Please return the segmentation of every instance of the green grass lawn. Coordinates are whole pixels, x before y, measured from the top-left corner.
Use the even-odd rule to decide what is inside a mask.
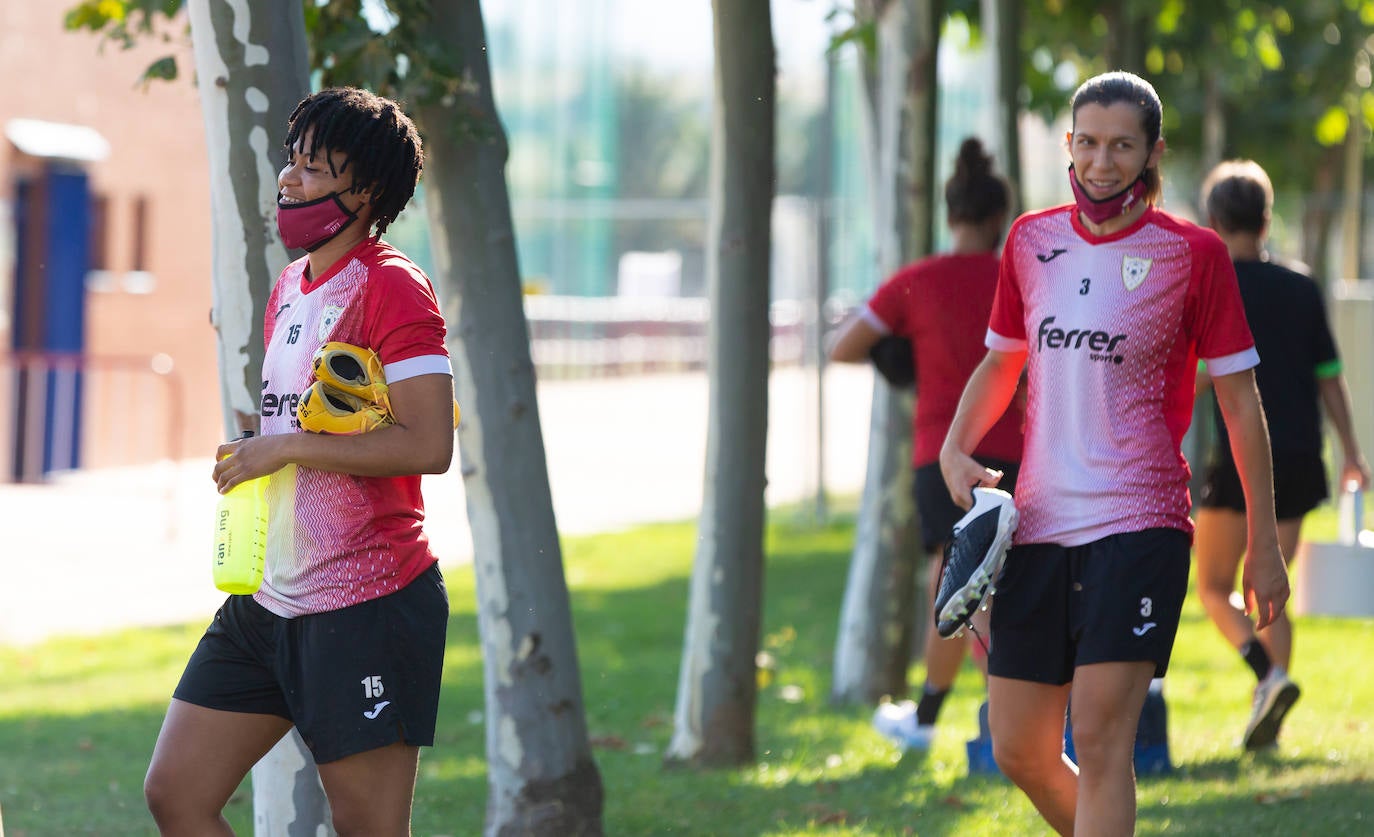
[[[837,708],[829,704],[830,663],[852,536],[852,518],[819,528],[798,523],[787,513],[776,513],[769,532],[764,644],[777,661],[776,677],[760,692],[755,763],[741,769],[700,773],[661,768],[671,729],[695,529],[689,524],[644,527],[621,533],[566,540],[565,560],[573,601],[589,726],[606,789],[607,835],[1018,835],[1046,833],[1043,824],[1020,792],[996,776],[968,777],[964,741],[974,736],[981,688],[977,671],[966,665],[931,752],[903,757],[870,729],[870,707]],[[1140,783],[1139,834],[1358,835],[1374,833],[1374,674],[1374,620],[1299,619],[1295,676],[1305,689],[1275,755],[1241,756],[1235,744],[1248,713],[1253,678],[1190,598],[1166,686],[1174,774]],[[169,695],[202,624],[0,649],[0,803],[8,836],[152,834],[141,796],[141,779]],[[478,835],[481,831],[486,795],[480,654],[471,569],[453,567],[446,573],[453,607],[437,746],[422,755],[414,821],[416,835]],[[246,783],[227,811],[238,833],[251,834],[251,796]],[[1310,529],[1318,537],[1335,523],[1319,519]]]

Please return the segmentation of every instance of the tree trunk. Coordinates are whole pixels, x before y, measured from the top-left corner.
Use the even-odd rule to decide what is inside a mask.
[[[277,236],[274,222],[278,172],[285,163],[282,141],[291,109],[309,92],[305,28],[301,5],[258,0],[238,6],[192,0],[186,4],[191,26],[198,92],[201,100],[211,181],[213,237],[213,304],[211,316],[217,332],[226,439],[255,426],[262,378],[264,307],[274,281],[291,257]],[[252,770],[255,830],[259,835],[333,834],[329,810],[315,765],[294,729]]]
[[[1124,70],[1137,74],[1144,74],[1145,51],[1153,32],[1152,15],[1144,10],[1138,0],[1112,0],[1099,4],[1099,11],[1105,19],[1107,31],[1104,46],[1104,54],[1108,70]]]
[[[1363,184],[1364,152],[1367,138],[1363,116],[1359,109],[1352,106],[1349,125],[1344,145],[1340,234],[1341,244],[1338,263],[1333,273],[1333,279],[1350,280],[1359,280],[1363,261],[1363,243],[1362,239],[1364,192]],[[1358,100],[1350,96],[1352,104]]]
[[[1226,108],[1218,74],[1213,71],[1206,71],[1203,80],[1202,144],[1201,153],[1201,170],[1205,173],[1209,172],[1222,161],[1226,146]],[[1206,206],[1199,205],[1199,218],[1206,222]]]
[[[226,428],[232,436],[258,414],[263,354],[263,324],[266,301],[276,277],[291,258],[275,232],[277,174],[285,162],[282,146],[288,114],[309,92],[305,29],[302,11],[297,5],[255,0],[239,8],[206,0],[191,0],[186,4],[191,25],[198,92],[201,100],[210,170],[213,232],[213,322],[217,330]]]
[[[454,0],[433,5],[433,34],[447,45],[465,85],[443,104],[419,107],[417,114],[427,142],[426,195],[439,294],[447,322],[456,388],[464,412],[459,439],[474,558],[484,665],[489,792],[485,828],[486,835],[601,835],[604,788],[589,745],[572,620],[548,478],[505,172],[509,147],[494,104],[483,19],[478,0]]]
[[[775,90],[776,63],[768,0],[713,0],[715,68],[711,170],[711,206],[707,278],[712,310],[708,361],[709,391],[706,472],[673,731],[666,762],[718,767],[746,763],[754,759],[754,718],[757,696],[755,659],[761,630],[765,468],[769,350],[770,213],[774,194]]]
[[[1337,186],[1341,176],[1344,157],[1344,146],[1335,146],[1324,150],[1313,173],[1311,191],[1305,196],[1302,223],[1302,260],[1310,270],[1310,274],[1324,287],[1330,287],[1331,275],[1328,256],[1330,232],[1337,216],[1338,197]]]
[[[1019,98],[1022,76],[1022,54],[1018,43],[1024,14],[1020,0],[982,0],[982,27],[985,37],[992,47],[997,82],[995,98],[997,113],[997,136],[996,141],[1002,168],[1011,187],[1012,212],[1024,209],[1021,171],[1019,121],[1020,112]]]
[[[912,496],[911,439],[912,398],[875,377],[868,465],[837,638],[831,698],[835,703],[872,703],[885,695],[905,695],[907,665],[929,626],[917,571],[921,556],[919,522]],[[936,64],[941,3],[914,0],[867,5],[877,24],[877,55],[870,65],[877,78],[866,82],[870,128],[875,228],[880,273],[887,275],[906,262],[930,252],[933,232]]]

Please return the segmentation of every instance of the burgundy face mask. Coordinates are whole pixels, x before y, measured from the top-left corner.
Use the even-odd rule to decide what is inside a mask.
[[[337,191],[323,197],[310,201],[298,203],[284,203],[278,200],[277,225],[281,240],[286,247],[311,252],[326,244],[357,219],[357,213],[348,210],[340,200]]]
[[[1069,164],[1069,178],[1078,210],[1093,223],[1099,224],[1129,212],[1146,194],[1147,186],[1144,180],[1144,171],[1128,186],[1120,192],[1102,199],[1094,199],[1087,194],[1077,177],[1073,164]]]

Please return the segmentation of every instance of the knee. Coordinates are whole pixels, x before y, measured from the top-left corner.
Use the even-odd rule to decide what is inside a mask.
[[[1204,577],[1199,577],[1197,581],[1197,589],[1199,597],[1205,605],[1228,604],[1235,585],[1228,582]]]
[[[1059,759],[1059,755],[1046,752],[1039,752],[1019,742],[1000,741],[994,735],[993,744],[993,756],[1000,772],[1016,785],[1023,789],[1040,782],[1050,775]]]
[[[154,767],[149,769],[145,777],[143,788],[145,804],[155,820],[161,827],[175,819],[178,803],[184,796],[176,792],[168,777]]]
[[[1096,714],[1080,716],[1076,714],[1073,718],[1072,731],[1075,759],[1080,768],[1088,768],[1090,773],[1096,774],[1099,770],[1117,762],[1131,763],[1136,730],[1119,718]]]

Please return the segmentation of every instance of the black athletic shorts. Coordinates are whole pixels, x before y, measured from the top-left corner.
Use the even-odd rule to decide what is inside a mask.
[[[336,610],[288,619],[269,612],[250,596],[230,596],[223,604],[192,655],[173,696],[182,701],[217,710],[277,715],[292,721],[319,764],[402,741],[415,746],[433,745],[449,609],[443,578],[436,564],[397,593]]]
[[[916,467],[913,492],[921,523],[923,544],[926,554],[935,552],[949,539],[954,525],[963,517],[965,511],[957,506],[951,498],[939,466],[938,462]],[[1020,464],[1002,460],[978,457],[982,465],[1004,472],[997,487],[1013,494]]]
[[[1329,496],[1325,464],[1320,456],[1273,451],[1273,480],[1276,517],[1280,520],[1299,519],[1322,503]],[[1204,508],[1217,508],[1245,512],[1246,506],[1242,485],[1233,459],[1229,456],[1220,456],[1209,464],[1198,504]]]
[[[1158,678],[1167,670],[1187,588],[1191,546],[1189,534],[1174,528],[1156,528],[1137,532],[1118,534],[1075,548],[1043,543],[1014,546],[1008,555],[991,610],[991,641],[988,670],[994,676],[1058,685],[1071,682],[1076,666],[1106,662],[1152,661]]]

